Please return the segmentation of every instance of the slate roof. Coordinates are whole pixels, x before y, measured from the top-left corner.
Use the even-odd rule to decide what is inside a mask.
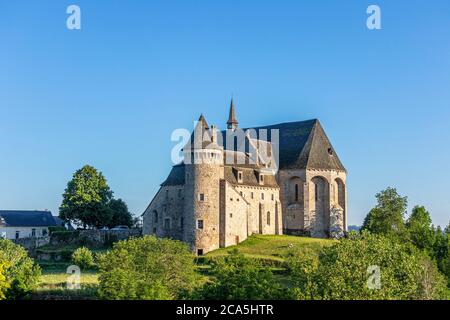
[[[261,187],[279,187],[274,175],[264,175],[264,184],[262,185],[259,184],[257,175],[259,170],[248,168],[239,167],[239,168],[231,166],[224,166],[224,178],[229,182],[234,185],[260,186]],[[238,171],[242,171],[242,183],[238,183],[237,176]]]
[[[271,129],[279,129],[279,169],[309,169],[346,171],[320,123],[318,119],[311,120],[276,124],[272,125],[243,129],[243,130],[254,129],[257,134],[259,129],[267,129],[267,140],[271,142]],[[185,181],[184,174],[184,165],[180,164],[173,167],[166,181],[162,183],[162,186],[173,185],[183,185]],[[221,132],[222,134],[224,147],[226,148],[227,130]],[[205,131],[207,126],[206,122],[201,116],[200,123]],[[237,166],[256,168],[259,166],[253,165],[248,165],[248,158],[245,164]],[[236,145],[234,150],[225,150],[225,154],[228,152],[235,152],[239,149]],[[246,139],[244,148],[248,152],[248,139]],[[249,184],[255,183],[250,178]],[[264,137],[258,137],[261,141]],[[232,182],[231,174],[229,181]]]
[[[56,226],[56,223],[50,211],[30,211],[8,210],[0,210],[0,225],[2,224],[7,227],[37,227]]]
[[[184,185],[185,183],[185,168],[184,164],[180,164],[173,166],[167,178],[161,185],[162,186],[169,186]]]
[[[255,129],[258,133],[258,129],[267,129],[267,138],[270,142],[271,138],[270,129],[279,129],[279,169],[325,169],[346,171],[320,123],[316,118],[311,120],[285,123],[251,128],[249,129]]]

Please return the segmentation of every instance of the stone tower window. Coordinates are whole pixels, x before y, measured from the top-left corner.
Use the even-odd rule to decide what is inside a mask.
[[[261,199],[264,200],[264,193],[261,193]]]
[[[233,214],[231,213],[229,215],[231,219],[233,216]]]
[[[273,202],[274,198],[274,194],[271,194],[271,199]]]
[[[197,249],[197,254],[198,256],[202,256],[203,254],[203,249]]]
[[[198,200],[202,202],[205,201],[205,195],[203,193],[199,193]]]
[[[254,193],[252,191],[251,193],[251,199],[255,198],[254,197]]]
[[[267,225],[270,225],[270,212],[267,212]]]
[[[318,201],[318,186],[319,185],[315,184],[315,201]]]
[[[165,194],[167,200],[169,197],[169,190],[166,190],[166,196]]]
[[[298,202],[299,198],[299,189],[298,184],[295,184],[295,201]]]
[[[264,183],[264,175],[260,173],[259,176],[259,184],[263,185]]]
[[[197,228],[199,229],[203,229],[204,225],[203,224],[203,220],[199,220],[201,219],[197,220]]]

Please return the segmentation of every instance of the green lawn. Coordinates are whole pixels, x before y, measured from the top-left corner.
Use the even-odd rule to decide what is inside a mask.
[[[253,235],[238,245],[225,248],[218,249],[208,253],[205,256],[206,258],[211,257],[211,258],[219,256],[226,255],[231,249],[236,248],[248,257],[253,258],[277,262],[283,262],[291,250],[306,249],[319,250],[324,246],[330,245],[335,241],[327,239],[322,239],[284,235]]]

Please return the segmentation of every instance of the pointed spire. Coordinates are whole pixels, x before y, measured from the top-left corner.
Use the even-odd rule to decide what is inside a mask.
[[[204,129],[209,129],[209,127],[207,123],[205,118],[204,118],[203,114],[201,114],[198,120],[202,125]]]
[[[231,100],[230,106],[229,117],[227,123],[227,128],[230,129],[236,129],[238,125],[238,121],[236,119],[234,106],[233,97]]]

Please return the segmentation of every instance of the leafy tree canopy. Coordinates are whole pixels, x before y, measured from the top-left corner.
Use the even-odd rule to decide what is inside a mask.
[[[425,250],[431,253],[433,245],[435,239],[435,233],[434,229],[432,225],[432,220],[430,215],[428,211],[422,206],[417,206],[413,208],[412,213],[406,223],[408,234],[413,244],[420,249]]]
[[[252,300],[267,299],[277,299],[288,298],[288,291],[282,288],[280,284],[275,280],[271,271],[257,260],[248,258],[241,254],[236,249],[231,251],[228,256],[223,257],[219,257],[213,260],[211,273],[213,276],[213,280],[205,284],[196,294],[196,298],[206,299],[233,300],[248,299]]]
[[[299,299],[398,299],[444,299],[448,297],[445,279],[431,260],[413,246],[401,242],[391,237],[385,237],[364,232],[360,235],[353,235],[348,239],[343,239],[329,247],[325,247],[319,255],[313,256],[293,256],[287,261],[291,271],[295,293]],[[380,282],[376,281],[376,269],[379,268]]]
[[[175,299],[185,297],[193,288],[196,281],[194,258],[186,244],[174,240],[157,238],[153,236],[146,236],[142,238],[135,238],[115,243],[112,250],[99,256],[99,294],[102,299],[157,300]]]
[[[113,193],[108,185],[105,177],[92,166],[86,165],[74,173],[73,177],[68,183],[63,196],[63,200],[60,208],[59,215],[63,220],[72,222],[85,227],[93,227],[100,228],[106,226],[112,227],[119,224],[131,226],[131,216],[126,205],[121,199],[117,200],[113,199]]]
[[[41,274],[41,269],[28,255],[24,248],[8,240],[0,240],[0,289],[0,296],[6,297],[8,299],[17,299],[25,296],[36,288]],[[7,285],[4,285],[5,281]]]
[[[407,207],[407,197],[401,197],[394,188],[388,188],[382,191],[376,195],[377,201],[376,207],[372,209],[366,217],[363,224],[362,229],[378,234],[390,235],[403,233],[405,228],[404,217]]]

